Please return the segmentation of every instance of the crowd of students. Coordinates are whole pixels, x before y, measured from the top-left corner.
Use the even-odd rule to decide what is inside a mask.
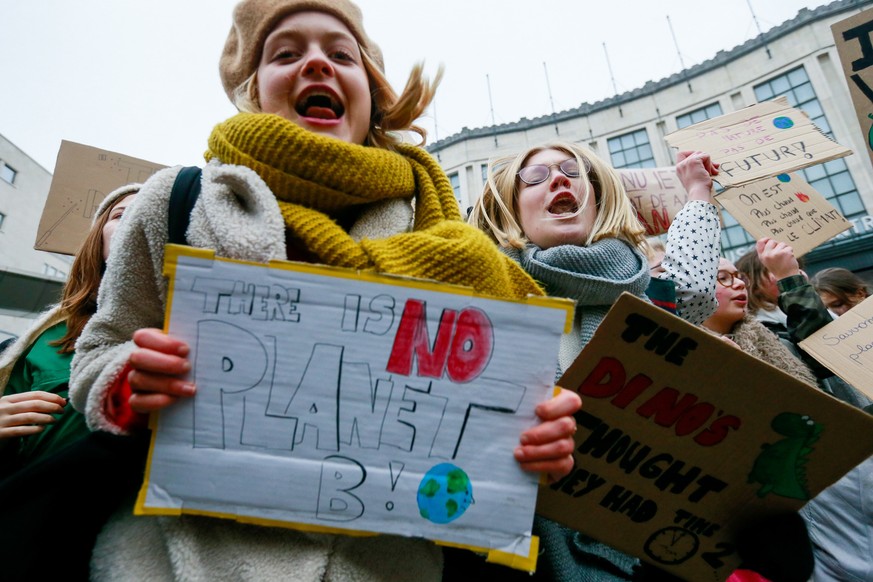
[[[687,321],[721,335],[736,346],[853,405],[869,409],[870,401],[801,351],[798,342],[858,302],[868,295],[867,287],[836,269],[806,279],[788,246],[765,238],[735,266],[719,256],[720,220],[711,195],[718,167],[705,152],[679,152],[676,170],[690,200],[672,222],[663,247],[650,243],[615,170],[584,146],[563,142],[544,143],[491,161],[484,191],[464,223],[444,172],[421,147],[404,143],[404,135],[425,133],[413,124],[433,99],[435,87],[416,66],[399,96],[385,79],[383,54],[364,29],[362,13],[350,0],[244,0],[238,4],[218,68],[225,91],[241,113],[218,124],[207,138],[207,160],[185,238],[191,246],[214,249],[219,256],[258,262],[287,259],[460,284],[491,296],[516,299],[546,294],[576,301],[572,330],[561,338],[556,378],[575,360],[619,295],[625,291],[669,309]],[[360,537],[305,533],[201,517],[133,517],[129,503],[143,472],[146,416],[195,395],[197,387],[179,378],[191,369],[188,344],[161,331],[168,293],[163,267],[171,192],[181,168],[175,166],[107,196],[76,259],[61,302],[0,356],[0,496],[19,507],[0,516],[0,549],[10,580],[54,573],[66,579],[121,580],[454,580],[477,573],[507,579],[520,575],[469,553],[443,549],[425,540],[392,536]],[[789,515],[778,526],[791,547],[747,556],[735,579],[807,580],[815,568],[815,580],[869,580],[872,573],[870,462],[866,462],[830,488],[799,517]],[[542,538],[537,580],[669,579],[669,575],[578,532],[537,516],[533,532]],[[559,479],[571,471],[578,395],[564,389],[535,409],[540,423],[521,435],[513,454],[523,470]],[[88,513],[41,501],[64,487],[76,494],[68,503],[88,507]],[[25,525],[26,515],[45,516],[48,524]],[[64,560],[47,561],[46,548],[58,548]]]

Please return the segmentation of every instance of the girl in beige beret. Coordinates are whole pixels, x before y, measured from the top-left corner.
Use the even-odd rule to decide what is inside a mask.
[[[207,165],[202,171],[201,192],[191,213],[185,240],[192,246],[214,249],[218,256],[249,261],[292,259],[375,272],[424,278],[472,287],[481,293],[510,299],[543,294],[537,285],[481,233],[463,223],[448,180],[436,162],[421,148],[402,143],[405,132],[425,133],[412,123],[431,102],[435,88],[416,67],[399,97],[384,78],[381,51],[365,33],[359,8],[347,0],[246,0],[238,4],[219,67],[224,88],[241,112],[216,126],[208,140]],[[428,541],[390,536],[350,537],[254,526],[201,517],[131,517],[129,510],[119,513],[99,537],[92,561],[93,580],[438,580],[442,569],[442,551]],[[170,192],[180,167],[157,172],[143,187],[137,204],[121,229],[100,290],[100,307],[81,337],[73,365],[70,396],[93,429],[125,434],[143,430],[145,415],[192,396],[197,388],[179,377],[190,370],[189,345],[160,331],[166,304],[167,284],[162,275]],[[541,423],[524,433],[514,454],[523,469],[558,478],[570,471],[578,396],[566,391],[536,407]]]

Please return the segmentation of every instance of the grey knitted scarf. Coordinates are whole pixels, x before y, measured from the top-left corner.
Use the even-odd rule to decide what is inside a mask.
[[[559,359],[559,374],[568,367],[591,338],[608,311],[621,294],[625,291],[643,299],[650,279],[647,261],[640,251],[625,241],[614,238],[606,238],[587,246],[563,245],[544,250],[530,243],[523,249],[503,249],[506,253],[516,261],[536,280],[541,283],[549,296],[569,298],[577,302],[573,330],[562,338]]]

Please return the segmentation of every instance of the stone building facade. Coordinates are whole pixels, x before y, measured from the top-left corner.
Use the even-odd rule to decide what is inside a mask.
[[[449,176],[462,209],[469,208],[482,191],[488,159],[557,138],[585,144],[617,168],[671,166],[675,157],[663,137],[676,129],[785,94],[791,105],[803,109],[824,132],[858,154],[804,170],[804,179],[825,196],[852,222],[853,228],[804,256],[809,272],[832,266],[844,266],[873,282],[873,169],[867,152],[867,128],[859,128],[830,28],[831,24],[873,6],[871,1],[839,0],[812,10],[802,9],[796,17],[728,51],[721,51],[709,60],[664,79],[646,83],[643,87],[591,104],[586,104],[548,116],[462,131],[428,146]],[[728,213],[723,212],[722,254],[733,260],[751,248],[753,241]]]

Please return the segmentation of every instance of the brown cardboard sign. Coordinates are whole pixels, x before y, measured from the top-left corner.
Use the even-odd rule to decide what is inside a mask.
[[[869,297],[835,320],[808,337],[799,344],[802,348],[841,378],[873,399],[873,297]]]
[[[675,167],[664,168],[631,168],[617,170],[628,196],[636,209],[639,218],[645,227],[647,236],[656,235],[667,232],[672,221],[688,200],[688,195],[677,174]]]
[[[75,254],[89,230],[94,213],[106,195],[117,188],[130,183],[143,182],[150,176],[166,166],[65,140],[61,144],[49,192],[40,222],[34,245],[34,249],[71,255]]]
[[[873,66],[873,43],[870,36],[873,31],[873,9],[869,9],[832,25],[832,32],[854,106],[859,124],[867,145],[867,152],[873,161]]]
[[[583,407],[577,415],[575,467],[567,477],[552,485],[541,485],[537,512],[688,580],[710,582],[724,581],[738,565],[734,535],[754,518],[797,509],[873,453],[873,439],[858,436],[873,434],[873,417],[831,397],[657,307],[627,294],[620,298],[559,384],[582,395]]]
[[[758,180],[797,170],[851,154],[851,150],[836,143],[821,132],[801,110],[789,106],[785,96],[761,103],[689,126],[665,136],[668,144],[681,150],[701,150],[709,153],[713,161],[720,163],[719,174],[714,179],[725,188],[746,184]]]
[[[795,256],[801,256],[840,233],[851,228],[851,223],[842,216],[839,211],[797,174],[781,174],[777,176],[723,191],[716,199],[743,227],[755,239],[769,237],[792,246]]]

